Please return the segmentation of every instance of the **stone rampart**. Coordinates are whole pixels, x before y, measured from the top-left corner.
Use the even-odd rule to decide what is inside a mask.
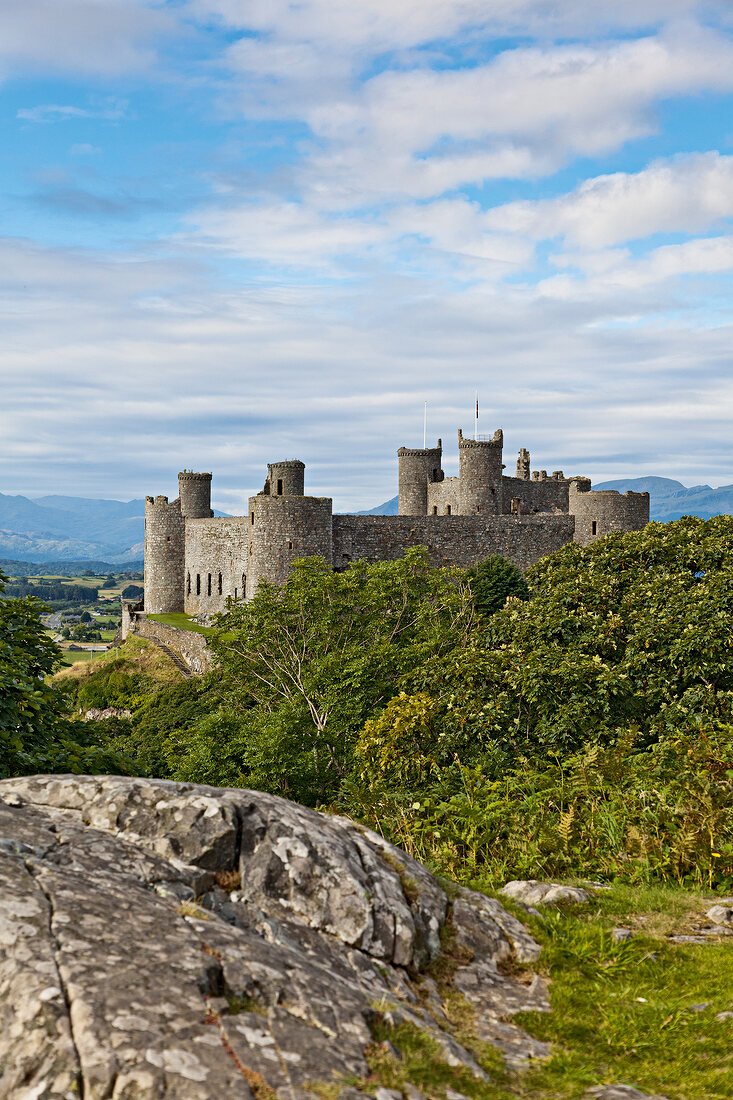
[[[193,673],[201,675],[213,669],[213,657],[208,648],[205,636],[198,633],[181,629],[149,619],[143,614],[135,614],[132,633],[166,647],[174,652]]]
[[[412,517],[335,515],[333,519],[333,563],[336,568],[345,568],[349,562],[363,559],[370,563],[400,558],[410,546],[426,546],[431,563],[436,566],[455,565],[466,568],[491,555],[501,555],[523,570],[541,558],[554,552],[574,538],[574,518],[568,515],[552,515],[513,517],[480,515],[447,517],[441,516]]]

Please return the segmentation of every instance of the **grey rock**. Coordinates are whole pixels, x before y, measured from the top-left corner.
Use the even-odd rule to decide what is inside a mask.
[[[583,888],[543,882],[536,880],[514,880],[507,883],[501,890],[501,894],[526,905],[534,905],[555,903],[565,901],[580,903],[586,903],[591,900],[591,894]]]
[[[614,943],[621,943],[629,941],[633,938],[633,932],[629,929],[619,927],[617,928],[613,928],[611,932],[611,937]]]
[[[422,866],[369,830],[262,793],[120,777],[38,776],[0,781],[0,1094],[4,1100],[46,1096],[74,1100],[80,1095],[118,1100],[210,1100],[251,1100],[262,1082],[284,1100],[313,1100],[312,1083],[367,1079],[366,1051],[375,1021],[413,1024],[434,1038],[448,1064],[466,1067],[478,1080],[487,1078],[473,1053],[451,1035],[438,984],[422,970],[440,951],[440,932],[448,919],[466,961],[456,969],[453,983],[474,1009],[476,1037],[501,1049],[510,1068],[522,1069],[549,1051],[509,1021],[514,1012],[548,1009],[547,990],[533,972],[517,970],[536,961],[540,948],[524,927],[495,900],[461,889],[451,905],[438,881]],[[377,1088],[374,1100],[402,1100],[402,1092]],[[341,1089],[342,1100],[372,1096],[352,1087]],[[241,887],[227,891],[233,870],[241,873]],[[422,1100],[413,1086],[405,1100]]]
[[[617,1084],[612,1085],[597,1086],[586,1091],[583,1095],[583,1100],[668,1100],[665,1097],[643,1093],[632,1086]]]
[[[719,1021],[723,1021],[729,1019],[733,1019],[733,1011],[723,1011],[716,1014],[715,1019]]]
[[[722,904],[716,904],[706,911],[706,915],[714,924],[724,926],[733,927],[733,908],[727,906]]]

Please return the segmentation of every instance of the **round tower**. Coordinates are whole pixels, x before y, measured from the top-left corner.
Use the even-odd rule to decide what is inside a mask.
[[[183,518],[195,519],[202,518],[210,518],[213,514],[210,506],[212,473],[196,473],[189,471],[178,473],[180,508]]]
[[[303,462],[298,460],[290,460],[268,464],[267,482],[271,496],[304,496],[304,480],[305,466]]]
[[[179,501],[169,502],[167,496],[147,496],[145,508],[145,534],[144,611],[151,613],[168,613],[184,611],[184,522]]]
[[[400,447],[398,451],[398,490],[399,494],[398,515],[428,515],[428,483],[443,481],[442,460],[442,441],[439,438],[437,447],[420,449]]]
[[[459,459],[460,515],[502,515],[502,470],[503,432],[499,429],[490,440],[475,440],[463,437],[462,430],[458,430]]]
[[[330,564],[332,559],[333,532],[331,499],[292,495],[280,497],[261,493],[249,499],[249,533],[248,562],[246,572],[246,599],[254,597],[259,581],[280,585],[287,580],[294,559],[320,555]]]

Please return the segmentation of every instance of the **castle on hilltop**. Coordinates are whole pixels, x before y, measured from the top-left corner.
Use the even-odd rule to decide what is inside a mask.
[[[179,473],[179,497],[170,502],[166,496],[146,497],[144,610],[149,613],[182,612],[201,617],[224,609],[227,598],[250,600],[260,581],[283,584],[295,559],[319,554],[338,571],[360,558],[370,562],[399,558],[412,546],[425,546],[433,564],[468,567],[496,553],[523,569],[571,541],[586,545],[608,532],[639,530],[649,521],[649,493],[593,491],[588,477],[566,478],[561,471],[530,470],[530,452],[520,449],[515,476],[504,476],[502,430],[490,438],[467,439],[458,431],[459,476],[444,477],[441,439],[435,448],[399,448],[399,507],[397,516],[333,514],[331,498],[304,495],[305,466],[299,459],[269,464],[263,491],[250,498],[248,516],[214,517],[210,507],[211,473]]]

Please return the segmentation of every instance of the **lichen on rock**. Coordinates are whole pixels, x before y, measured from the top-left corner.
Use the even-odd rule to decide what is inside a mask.
[[[496,901],[462,888],[451,901],[431,872],[381,837],[343,818],[321,814],[265,793],[123,777],[39,776],[0,781],[0,1094],[8,1100],[24,1097],[207,1098],[314,1098],[313,1083],[362,1082],[369,1073],[367,1055],[376,1025],[417,1027],[437,1043],[445,1061],[483,1079],[486,1075],[476,1052],[487,1042],[502,1051],[510,1067],[519,1069],[548,1051],[510,1022],[516,1012],[549,1008],[543,982],[530,974],[525,985],[507,972],[537,960],[540,948],[521,924]],[[439,959],[446,923],[462,955],[452,974],[452,987],[472,1009],[476,1043],[454,1036],[429,968]]]

